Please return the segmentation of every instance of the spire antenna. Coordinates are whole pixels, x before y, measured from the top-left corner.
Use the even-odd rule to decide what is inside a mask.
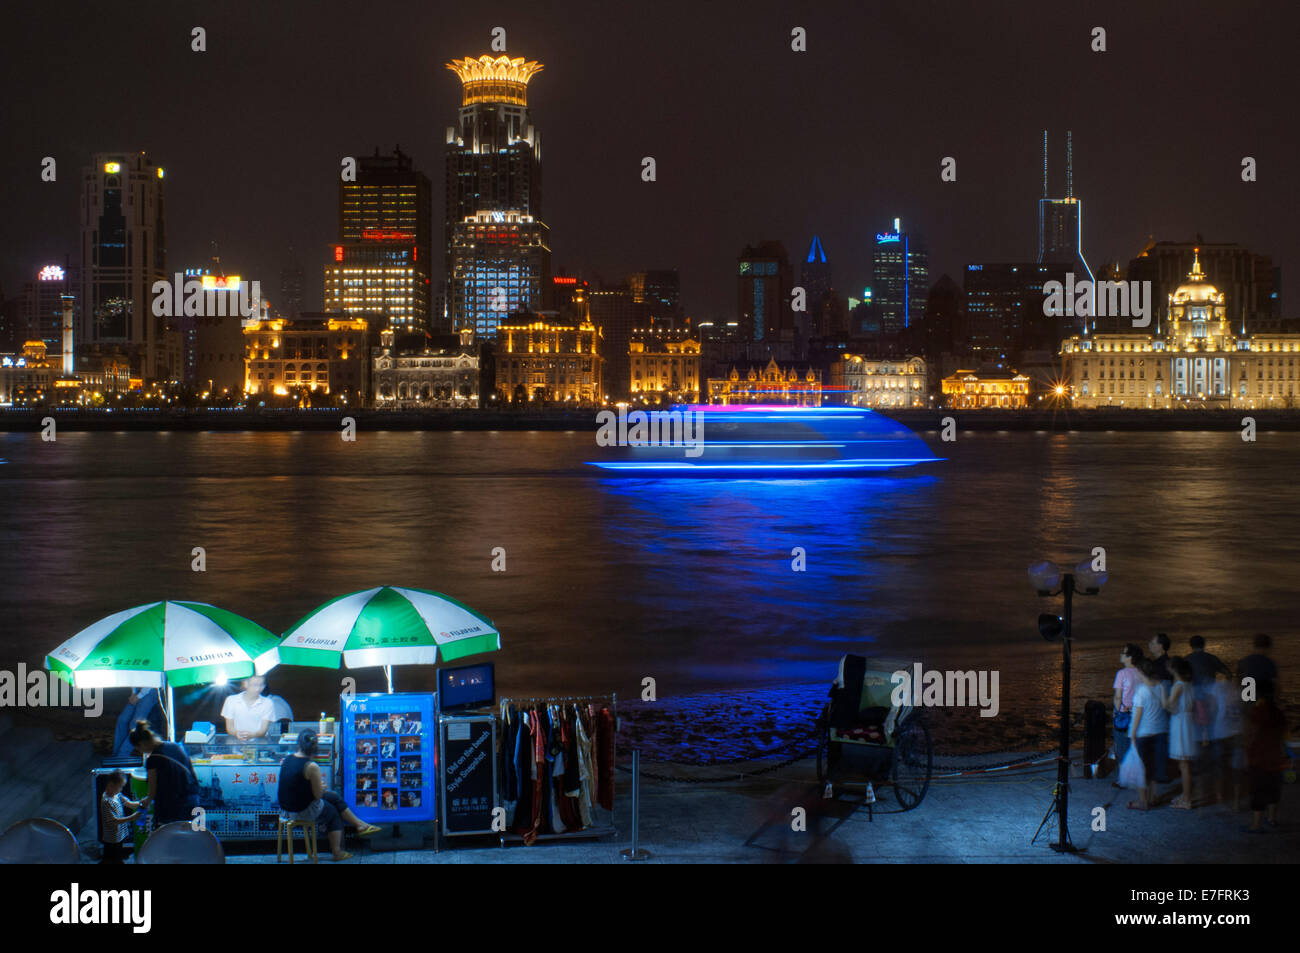
[[[1072,173],[1072,131],[1067,130],[1067,137],[1067,198],[1073,198]]]
[[[1048,198],[1048,133],[1045,128],[1043,131],[1043,158],[1042,162],[1043,172],[1043,198]]]

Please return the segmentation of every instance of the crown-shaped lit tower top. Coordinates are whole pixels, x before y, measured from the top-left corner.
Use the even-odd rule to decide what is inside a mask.
[[[446,66],[458,74],[463,86],[463,105],[488,102],[527,105],[527,85],[532,76],[544,68],[538,61],[526,61],[523,57],[493,56],[484,54],[478,57],[454,60]]]

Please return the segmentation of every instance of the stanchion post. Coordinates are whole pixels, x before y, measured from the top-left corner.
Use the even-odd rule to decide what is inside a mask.
[[[632,778],[632,848],[621,850],[621,855],[626,859],[632,861],[641,861],[650,857],[649,852],[639,849],[639,749],[633,749]]]

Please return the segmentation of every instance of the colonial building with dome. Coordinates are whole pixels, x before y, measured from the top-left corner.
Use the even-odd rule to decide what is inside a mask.
[[[1072,336],[1061,343],[1063,382],[1074,407],[1193,408],[1251,409],[1297,406],[1300,366],[1300,334],[1279,332],[1245,333],[1244,323],[1236,332],[1229,323],[1224,294],[1209,283],[1201,269],[1198,248],[1187,280],[1169,295],[1166,309],[1152,331],[1099,332]]]

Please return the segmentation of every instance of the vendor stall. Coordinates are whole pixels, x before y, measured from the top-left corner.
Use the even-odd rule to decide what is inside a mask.
[[[221,840],[275,838],[279,813],[278,798],[279,767],[284,758],[296,751],[298,732],[305,729],[319,730],[319,722],[295,722],[288,733],[241,741],[225,734],[214,735],[210,741],[187,742],[184,746],[191,760],[200,788],[199,797],[207,828]],[[318,752],[314,758],[328,785],[334,785],[337,774],[334,734],[318,734]]]

